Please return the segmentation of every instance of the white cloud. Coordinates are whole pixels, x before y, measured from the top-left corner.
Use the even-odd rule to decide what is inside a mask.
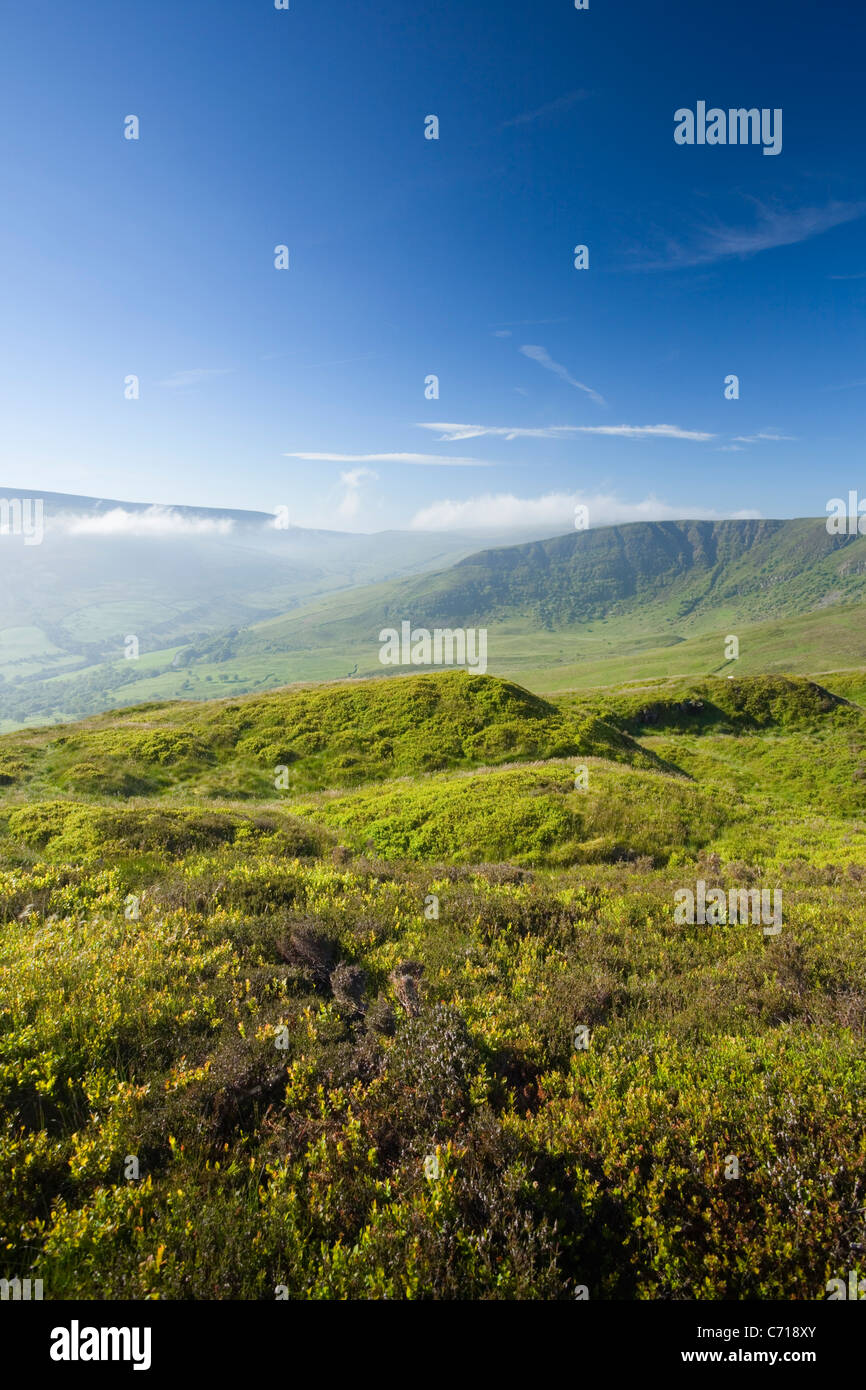
[[[753,510],[723,513],[701,507],[667,504],[652,496],[636,503],[625,502],[611,494],[595,494],[552,492],[538,497],[518,497],[513,494],[488,494],[460,501],[442,500],[420,510],[411,520],[410,527],[417,530],[502,529],[525,529],[529,526],[550,526],[553,531],[560,529],[564,532],[574,527],[575,506],[582,505],[588,508],[590,527],[596,527],[638,521],[679,520],[718,520],[727,517],[746,519],[759,517],[760,513]]]
[[[756,209],[756,221],[753,227],[745,228],[721,223],[701,229],[690,246],[671,238],[662,259],[647,262],[641,250],[639,269],[652,269],[700,266],[735,257],[745,259],[766,250],[800,243],[841,225],[860,218],[866,213],[866,201],[849,203],[833,201],[822,208],[787,209],[779,205],[768,205],[755,198],[750,198]]]
[[[232,518],[211,518],[185,515],[166,507],[152,506],[140,511],[131,511],[118,507],[104,513],[61,516],[55,525],[70,536],[89,536],[108,537],[121,536],[155,538],[180,538],[196,535],[225,535],[231,532],[234,524]]]
[[[717,436],[707,432],[686,430],[674,425],[660,424],[643,426],[603,426],[577,427],[579,432],[635,439],[653,437],[697,441],[709,441]]]
[[[282,456],[301,460],[346,463],[400,463],[412,465],[452,466],[466,466],[489,467],[494,465],[487,461],[467,457],[447,456],[431,454],[405,453],[351,454],[299,452],[291,452]]]
[[[519,438],[539,438],[556,439],[567,438],[576,434],[593,434],[635,439],[656,437],[704,442],[716,438],[714,434],[705,432],[684,430],[678,426],[665,424],[638,426],[621,425],[615,426],[553,426],[537,428],[505,427],[434,422],[417,422],[420,428],[442,432],[440,438],[442,442],[452,442],[487,436],[496,436],[511,440]]]
[[[364,467],[360,467],[355,469],[340,473],[340,481],[349,487],[354,488],[358,488],[365,479],[377,480],[379,475],[374,470]]]
[[[498,436],[510,440],[522,437],[547,438],[558,438],[565,437],[574,432],[572,427],[547,427],[536,429],[528,429],[505,427],[493,427],[480,425],[426,422],[419,422],[417,427],[429,430],[442,431],[440,438],[444,442],[452,442],[487,436]]]
[[[337,508],[339,516],[345,520],[354,519],[359,514],[361,504],[360,489],[363,483],[368,480],[378,480],[378,474],[373,470],[366,467],[359,467],[340,473],[340,482],[345,486],[346,491]]]
[[[577,432],[633,439],[650,438],[663,438],[696,441],[707,441],[717,437],[711,433],[700,431],[685,430],[678,426],[666,424],[635,426],[622,425],[616,426],[592,426],[576,427]]]
[[[606,405],[604,398],[592,388],[589,387],[572,377],[565,367],[551,359],[547,351],[543,346],[535,345],[524,345],[519,349],[522,353],[559,377],[568,384],[586,393],[599,404]]]
[[[746,444],[751,444],[762,441],[779,442],[796,442],[796,437],[788,436],[773,432],[764,431],[751,436],[738,436],[734,437],[735,443]]]

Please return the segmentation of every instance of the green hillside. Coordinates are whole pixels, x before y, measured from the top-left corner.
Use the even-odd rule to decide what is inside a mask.
[[[343,624],[367,629],[374,644],[380,628],[408,619],[415,626],[466,626],[519,621],[530,630],[553,631],[606,621],[637,619],[652,633],[672,627],[689,634],[732,621],[752,623],[802,614],[816,609],[866,599],[866,538],[828,535],[824,521],[801,519],[790,521],[657,522],[600,528],[527,544],[479,552],[439,573],[374,587],[258,626],[244,635],[244,650],[278,650],[281,643],[308,645],[314,632],[317,645],[330,646],[337,636],[349,635]]]
[[[203,703],[154,704],[0,739],[0,1237],[4,1275],[42,1278],[47,1299],[563,1299],[823,1299],[828,1279],[862,1268],[866,1171],[866,935],[863,924],[866,838],[866,669],[815,681],[776,677],[655,680],[543,699],[505,680],[452,672]],[[678,923],[675,896],[700,882],[725,894],[782,893],[780,930],[725,914],[718,925]]]
[[[138,796],[169,791],[227,797],[272,795],[278,776],[287,790],[330,787],[444,769],[582,754],[624,758],[649,766],[653,761],[628,737],[587,711],[576,716],[506,681],[455,672],[390,681],[323,686],[203,705],[187,703],[144,705],[98,717],[77,726],[30,731],[0,737],[0,786],[37,788],[44,793]]]
[[[866,537],[830,537],[822,520],[642,523],[581,532],[549,540],[479,552],[446,569],[384,583],[351,588],[270,619],[147,650],[137,662],[118,658],[65,670],[59,646],[50,656],[57,674],[0,685],[0,732],[27,723],[54,722],[148,700],[225,698],[295,683],[394,673],[380,663],[379,631],[409,621],[413,627],[485,627],[488,632],[488,671],[547,692],[622,682],[632,678],[719,673],[812,672],[866,664]],[[7,636],[22,660],[48,638],[22,627]],[[741,641],[738,664],[727,663],[724,640],[732,633]]]

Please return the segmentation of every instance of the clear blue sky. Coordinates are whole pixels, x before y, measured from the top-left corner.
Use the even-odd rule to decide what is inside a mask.
[[[571,499],[590,499],[592,520],[693,513],[823,514],[826,499],[866,485],[862,437],[866,398],[866,136],[861,84],[866,20],[862,4],[595,0],[584,13],[567,0],[293,1],[287,13],[268,0],[88,0],[88,4],[8,5],[0,29],[0,106],[3,215],[0,221],[0,391],[3,483],[35,494],[39,488],[152,501],[268,509],[287,504],[293,522],[367,529],[414,524],[491,525],[517,517],[566,518]],[[674,111],[697,104],[783,109],[783,151],[674,144]],[[542,433],[449,438],[422,425],[444,423]],[[476,460],[484,466],[405,461],[415,455]],[[590,270],[573,269],[574,244],[590,246]],[[726,374],[740,375],[740,400],[723,399]],[[124,400],[124,377],[140,376],[141,400]],[[289,245],[291,269],[274,270],[274,246]],[[124,117],[140,117],[140,141],[123,139]],[[423,398],[427,373],[440,376],[440,400]],[[424,118],[439,116],[440,140],[424,140]],[[673,434],[593,433],[665,425]]]

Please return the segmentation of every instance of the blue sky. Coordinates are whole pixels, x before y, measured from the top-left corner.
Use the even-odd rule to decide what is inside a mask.
[[[594,1],[578,12],[569,0],[440,0],[436,3],[293,0],[287,13],[268,0],[88,0],[88,5],[12,6],[4,16],[0,71],[4,216],[0,219],[2,483],[32,493],[42,489],[169,503],[289,510],[294,523],[356,529],[540,524],[566,531],[573,502],[588,501],[591,522],[705,514],[822,515],[827,499],[865,485],[862,442],[866,381],[866,191],[861,70],[866,14],[854,4]],[[783,151],[769,158],[756,146],[677,146],[673,112],[697,104],[783,109]],[[590,269],[573,269],[575,244],[590,246]],[[140,140],[123,139],[124,117],[140,117]],[[723,399],[727,374],[740,376],[740,400]],[[289,245],[290,270],[274,269],[275,245]],[[140,377],[141,400],[123,399],[127,375]],[[440,399],[424,399],[425,377],[439,375]],[[440,140],[424,140],[427,115],[439,116]]]

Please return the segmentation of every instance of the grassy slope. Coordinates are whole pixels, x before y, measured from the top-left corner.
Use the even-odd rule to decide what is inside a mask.
[[[141,795],[169,790],[209,796],[268,796],[280,780],[281,790],[316,789],[442,769],[575,754],[621,757],[647,766],[651,760],[629,739],[587,711],[575,716],[508,682],[457,671],[436,676],[420,675],[400,680],[313,687],[209,704],[151,704],[100,716],[75,726],[21,732],[0,738],[0,778],[11,788],[35,787],[42,793]]]
[[[571,1298],[582,1283],[594,1298],[821,1298],[827,1279],[858,1266],[864,1241],[866,952],[862,907],[866,868],[866,722],[866,671],[814,683],[774,679],[653,682],[544,700],[495,679],[440,675],[207,704],[145,708],[0,740],[0,1068],[0,1242],[7,1268],[44,1278],[47,1297],[272,1298],[279,1283],[294,1297]],[[784,932],[770,939],[756,926],[675,926],[673,892],[699,877],[714,885],[783,887]],[[269,775],[278,754],[294,777],[281,795]],[[129,798],[119,783],[134,774],[149,794]],[[574,1050],[575,1026],[590,1029],[588,1049]],[[730,1154],[740,1158],[741,1178],[724,1178]],[[439,1156],[440,1178],[424,1177],[428,1155]],[[575,765],[588,768],[587,790],[574,788]]]
[[[242,647],[249,652],[337,645],[361,629],[374,641],[379,628],[405,620],[426,627],[495,623],[519,619],[524,630],[554,631],[610,619],[638,621],[652,632],[674,627],[689,635],[733,621],[750,622],[793,616],[843,602],[862,602],[866,596],[866,538],[829,536],[822,521],[802,519],[787,521],[750,521],[639,523],[571,534],[549,540],[479,552],[438,573],[355,592],[257,626],[245,634]]]

